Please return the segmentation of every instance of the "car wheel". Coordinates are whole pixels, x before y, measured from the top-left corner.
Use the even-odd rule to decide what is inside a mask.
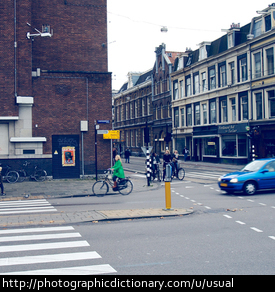
[[[257,189],[256,184],[257,183],[250,181],[252,182],[246,182],[243,189],[246,195],[253,195],[255,194]]]

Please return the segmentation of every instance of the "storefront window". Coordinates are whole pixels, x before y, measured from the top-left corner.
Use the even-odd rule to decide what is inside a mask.
[[[222,156],[241,157],[247,157],[247,139],[246,135],[224,135],[222,138]]]
[[[206,155],[210,155],[215,156],[217,155],[216,150],[217,145],[216,144],[216,139],[215,137],[211,137],[209,138],[205,138],[204,150],[204,154]]]
[[[247,154],[247,139],[245,135],[238,135],[238,156],[245,156],[246,158]]]
[[[223,136],[222,139],[222,156],[237,156],[236,140],[236,136],[235,135],[233,136]]]

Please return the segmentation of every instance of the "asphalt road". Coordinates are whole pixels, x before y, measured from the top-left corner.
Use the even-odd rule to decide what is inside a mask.
[[[182,182],[176,180],[171,183],[173,208],[190,208],[194,211],[191,215],[176,217],[170,217],[136,220],[123,220],[103,222],[95,222],[47,226],[24,226],[15,229],[3,227],[0,231],[0,273],[19,273],[66,274],[70,273],[83,275],[87,273],[119,275],[157,275],[161,274],[194,275],[273,275],[275,271],[274,263],[275,233],[274,223],[275,209],[275,192],[262,192],[250,197],[240,194],[228,195],[219,190],[216,183],[199,183],[186,180]],[[135,192],[128,196],[111,195],[100,198],[96,197],[51,198],[47,200],[57,211],[65,214],[73,210],[103,210],[153,208],[165,207],[165,196],[164,185],[153,191]]]

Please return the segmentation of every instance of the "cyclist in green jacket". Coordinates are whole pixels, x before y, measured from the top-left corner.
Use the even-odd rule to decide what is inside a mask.
[[[123,171],[122,162],[120,155],[116,155],[115,158],[115,162],[116,160],[115,165],[110,169],[112,169],[114,170],[113,174],[113,178],[114,184],[113,189],[117,188],[117,178],[123,179],[124,177],[125,179],[124,169]]]

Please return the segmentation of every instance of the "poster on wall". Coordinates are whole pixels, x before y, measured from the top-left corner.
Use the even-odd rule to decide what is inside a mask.
[[[66,147],[62,147],[62,166],[64,167],[71,166],[75,166],[75,147],[68,146]]]

